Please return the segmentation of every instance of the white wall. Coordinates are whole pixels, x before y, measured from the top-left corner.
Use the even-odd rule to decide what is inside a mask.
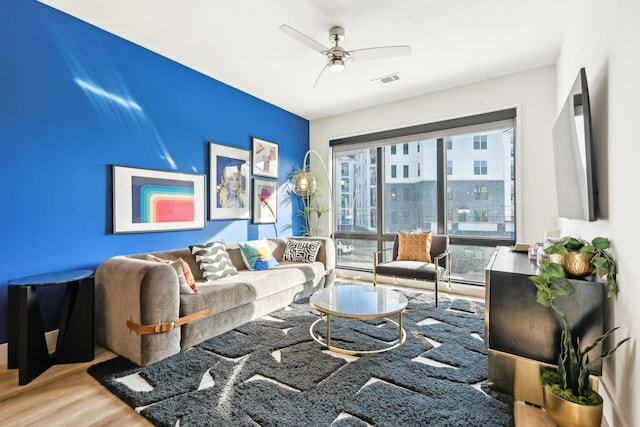
[[[517,159],[517,217],[518,223],[517,240],[525,242],[542,241],[545,231],[558,229],[553,164],[548,155],[552,150],[551,131],[556,118],[555,75],[555,66],[545,67],[434,93],[336,116],[315,120],[310,123],[310,146],[326,159],[330,159],[329,140],[337,138],[426,123],[509,108],[517,107],[516,153]],[[324,174],[312,157],[311,167],[320,183],[326,187],[326,179],[320,179]],[[322,230],[330,230],[329,223]],[[330,171],[332,165],[326,164]]]
[[[612,401],[605,403],[605,414],[610,426],[640,426],[640,355],[637,344],[640,328],[640,305],[639,274],[635,268],[640,252],[636,246],[640,241],[639,218],[636,207],[638,191],[636,185],[640,178],[640,143],[639,139],[640,111],[638,104],[640,100],[640,27],[637,23],[640,18],[640,2],[636,0],[612,0],[606,1],[582,0],[577,2],[557,63],[557,79],[558,87],[556,103],[558,110],[580,68],[585,66],[589,86],[598,171],[599,202],[602,208],[602,218],[595,222],[560,220],[563,233],[590,238],[600,235],[608,237],[611,241],[618,268],[619,296],[608,301],[608,326],[621,326],[616,339],[631,336],[632,340],[619,349],[614,358],[605,362],[602,382]]]

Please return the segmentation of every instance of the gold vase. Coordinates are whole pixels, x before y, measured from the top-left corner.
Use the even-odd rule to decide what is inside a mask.
[[[563,268],[566,274],[576,277],[583,277],[592,273],[595,267],[591,264],[591,260],[594,254],[577,252],[570,252],[566,255],[556,254],[551,254],[549,257],[550,262],[562,265]]]
[[[543,392],[544,408],[548,416],[560,427],[601,427],[602,415],[603,404],[595,406],[587,405],[583,405],[568,401],[552,393],[548,386],[543,386]]]

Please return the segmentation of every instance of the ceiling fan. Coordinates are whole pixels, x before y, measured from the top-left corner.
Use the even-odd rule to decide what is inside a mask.
[[[344,40],[345,32],[344,28],[339,26],[335,26],[329,29],[329,40],[333,43],[332,47],[328,48],[308,36],[283,23],[279,28],[293,38],[314,50],[327,57],[327,63],[321,71],[313,85],[314,89],[327,67],[330,71],[337,72],[344,70],[346,62],[358,60],[358,61],[378,59],[410,55],[412,50],[409,45],[391,46],[383,46],[351,50],[346,50],[339,44]]]

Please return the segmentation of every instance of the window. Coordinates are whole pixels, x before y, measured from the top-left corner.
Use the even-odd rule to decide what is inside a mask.
[[[421,229],[449,235],[453,257],[452,272],[457,281],[484,285],[484,270],[496,245],[509,246],[515,244],[515,181],[516,153],[514,139],[515,109],[511,109],[441,122],[329,141],[333,151],[334,183],[346,179],[350,182],[342,187],[351,189],[350,198],[334,196],[336,201],[331,214],[335,216],[334,238],[354,240],[354,252],[348,257],[338,257],[338,265],[357,270],[372,271],[371,248],[379,250],[390,247],[397,229],[412,230]],[[345,156],[353,160],[349,167],[349,177],[340,178],[341,168]],[[404,154],[405,165],[396,154]],[[346,207],[348,201],[354,206]],[[488,162],[493,168],[489,172]]]
[[[476,185],[474,190],[475,200],[487,200],[488,198],[488,186],[486,185]]]
[[[478,160],[474,161],[474,175],[487,175],[487,161],[485,160]]]
[[[474,212],[474,221],[477,222],[488,222],[488,213],[487,209],[476,209]]]
[[[474,143],[474,150],[487,150],[487,135],[474,135],[473,139]]]

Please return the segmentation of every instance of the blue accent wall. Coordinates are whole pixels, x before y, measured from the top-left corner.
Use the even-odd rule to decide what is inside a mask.
[[[175,248],[217,239],[229,242],[291,234],[290,224],[297,221],[291,204],[279,203],[277,225],[254,225],[248,220],[208,221],[204,230],[124,234],[112,235],[111,164],[208,174],[208,142],[216,142],[249,150],[252,135],[279,143],[280,160],[278,181],[281,189],[294,165],[300,165],[309,144],[309,122],[304,119],[86,23],[33,0],[1,0],[0,12],[0,201],[0,344],[7,341],[7,281],[14,278],[66,269],[95,268],[104,260],[114,255]],[[40,296],[46,330],[56,329],[62,301],[61,287],[44,289]]]

